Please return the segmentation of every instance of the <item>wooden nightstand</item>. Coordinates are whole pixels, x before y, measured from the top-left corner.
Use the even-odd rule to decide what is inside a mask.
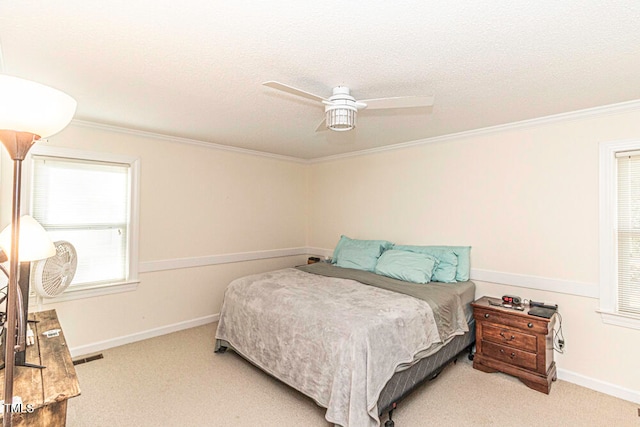
[[[551,319],[542,318],[526,314],[530,307],[526,306],[524,312],[489,304],[489,300],[500,301],[496,298],[483,297],[472,303],[476,325],[476,353],[473,360],[473,368],[486,372],[501,372],[518,377],[522,382],[532,389],[548,394],[552,383],[557,377],[553,351],[553,341],[552,332],[557,316],[553,315]]]

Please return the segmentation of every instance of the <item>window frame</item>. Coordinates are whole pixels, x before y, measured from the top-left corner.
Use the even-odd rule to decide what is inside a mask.
[[[32,203],[31,199],[33,172],[33,156],[100,162],[128,164],[130,168],[129,233],[127,246],[128,256],[128,276],[125,281],[111,282],[67,288],[61,295],[53,298],[40,298],[44,304],[91,297],[136,290],[139,283],[138,271],[139,233],[139,200],[140,162],[139,158],[117,154],[42,145],[34,145],[23,163],[23,174],[21,210],[32,215]]]
[[[617,165],[616,152],[640,150],[640,140],[624,140],[603,142],[599,145],[599,173],[600,177],[599,188],[600,204],[599,208],[600,260],[600,305],[598,310],[604,323],[636,329],[640,329],[640,316],[636,316],[619,313],[617,309],[618,287],[617,223],[618,219],[617,204]]]

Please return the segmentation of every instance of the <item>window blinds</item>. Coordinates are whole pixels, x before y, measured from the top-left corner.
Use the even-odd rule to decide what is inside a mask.
[[[640,152],[617,153],[618,190],[617,191],[618,227],[617,231],[618,247],[618,312],[622,314],[640,315]]]
[[[53,241],[66,240],[73,244],[76,249],[78,257],[78,265],[72,286],[124,281],[127,277],[128,256],[127,249],[129,206],[129,165],[59,158],[33,156],[33,175],[31,199],[33,217],[40,222],[47,231]]]

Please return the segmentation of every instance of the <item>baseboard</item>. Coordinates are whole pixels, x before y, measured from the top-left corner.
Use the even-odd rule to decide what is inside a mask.
[[[218,321],[221,314],[218,313],[211,315],[176,323],[132,334],[76,347],[70,348],[71,358],[87,355],[105,350],[111,348],[143,340],[190,328],[199,326]]]
[[[570,371],[558,368],[557,373],[558,379],[562,380],[599,392],[638,404],[640,404],[640,391],[625,388],[606,382],[598,380]]]

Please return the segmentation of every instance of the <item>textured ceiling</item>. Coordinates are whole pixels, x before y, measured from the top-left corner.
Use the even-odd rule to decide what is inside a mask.
[[[307,159],[373,148],[587,108],[640,99],[640,1],[576,0],[558,2],[458,1],[276,1],[114,0],[102,2],[81,0],[54,1],[0,0],[0,37],[5,73],[38,81],[65,91],[78,100],[77,119]],[[415,95],[434,95],[436,104],[431,108],[360,112],[356,130],[348,132],[314,132],[323,117],[323,106],[260,85],[272,79],[328,98],[334,85],[349,86],[357,99]]]

